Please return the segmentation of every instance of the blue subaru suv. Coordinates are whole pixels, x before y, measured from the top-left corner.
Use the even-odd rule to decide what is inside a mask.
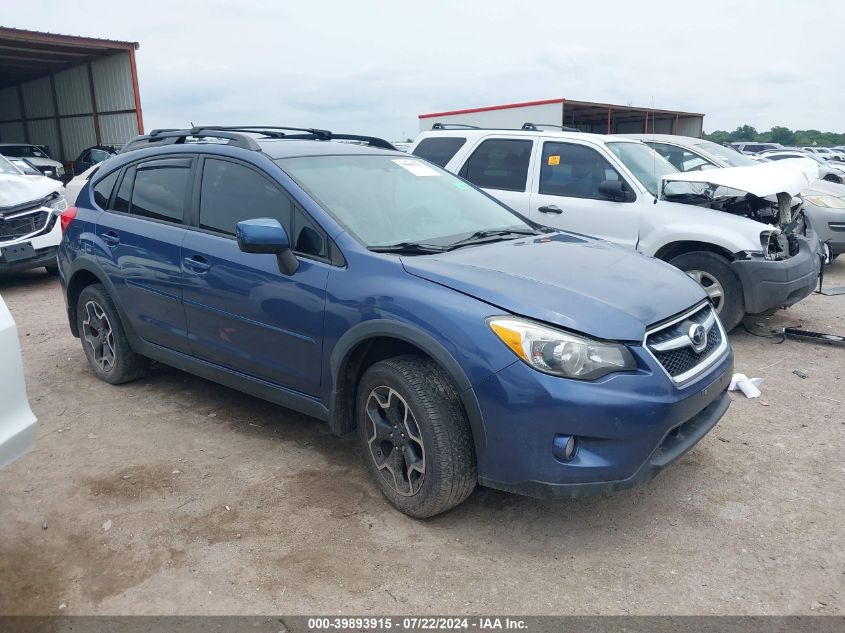
[[[428,162],[397,151],[381,139],[294,128],[210,127],[156,131],[131,141],[118,155],[104,162],[60,220],[63,237],[58,256],[71,333],[79,337],[93,372],[112,385],[143,377],[152,359],[326,421],[337,435],[356,431],[363,459],[377,486],[397,509],[414,517],[430,517],[461,503],[478,484],[532,496],[578,496],[641,484],[686,452],[713,427],[729,407],[727,388],[734,361],[725,331],[700,286],[673,267],[586,236],[553,230],[528,221],[474,186]]]

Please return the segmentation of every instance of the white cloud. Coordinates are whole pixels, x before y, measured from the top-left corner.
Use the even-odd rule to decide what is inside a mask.
[[[4,25],[46,31],[139,41],[138,63],[146,128],[169,127],[190,123],[256,123],[313,126],[398,139],[416,134],[418,113],[553,97],[623,103],[704,112],[707,131],[749,123],[762,130],[778,124],[801,129],[843,130],[841,66],[845,47],[841,35],[819,27],[845,23],[845,3],[783,0],[740,3],[704,0],[694,3],[659,1],[636,3],[606,0],[602,3],[471,1],[390,2],[377,0],[292,2],[249,0],[213,0],[209,2],[113,1],[96,6],[67,3],[16,3],[2,12]]]

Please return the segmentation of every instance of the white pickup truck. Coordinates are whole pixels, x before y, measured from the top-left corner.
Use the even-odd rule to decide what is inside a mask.
[[[494,130],[436,124],[433,130],[419,134],[408,152],[454,172],[534,221],[549,226],[602,238],[674,264],[699,282],[711,298],[727,330],[736,326],[746,314],[759,314],[795,304],[814,290],[822,263],[822,250],[810,224],[804,220],[799,192],[808,182],[802,174],[773,164],[731,176],[731,187],[741,184],[742,193],[719,183],[718,168],[694,175],[681,173],[646,144],[622,137],[547,130],[527,124],[523,130]],[[643,280],[643,292],[648,292],[648,280]]]
[[[19,343],[15,323],[1,296],[0,299],[0,404],[0,468],[4,467],[33,448],[35,444],[37,424],[36,419],[30,408],[27,398]]]

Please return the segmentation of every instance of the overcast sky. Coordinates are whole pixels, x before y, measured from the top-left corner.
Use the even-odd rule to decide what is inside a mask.
[[[845,0],[679,1],[528,2],[515,0],[390,2],[363,0],[334,1],[208,0],[201,2],[148,0],[93,2],[1,2],[3,26],[140,42],[137,55],[145,129],[189,124],[283,124],[378,135],[395,141],[417,134],[419,113],[559,97],[704,112],[706,132],[748,123],[763,131],[779,124],[795,129],[845,130]]]

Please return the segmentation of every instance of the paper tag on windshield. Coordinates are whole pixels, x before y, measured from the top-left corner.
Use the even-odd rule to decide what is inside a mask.
[[[394,159],[393,162],[416,176],[424,177],[431,176],[439,176],[442,174],[420,161],[412,159]]]
[[[548,165],[551,166],[556,166],[560,164],[560,156],[558,155],[550,155],[548,158]]]

